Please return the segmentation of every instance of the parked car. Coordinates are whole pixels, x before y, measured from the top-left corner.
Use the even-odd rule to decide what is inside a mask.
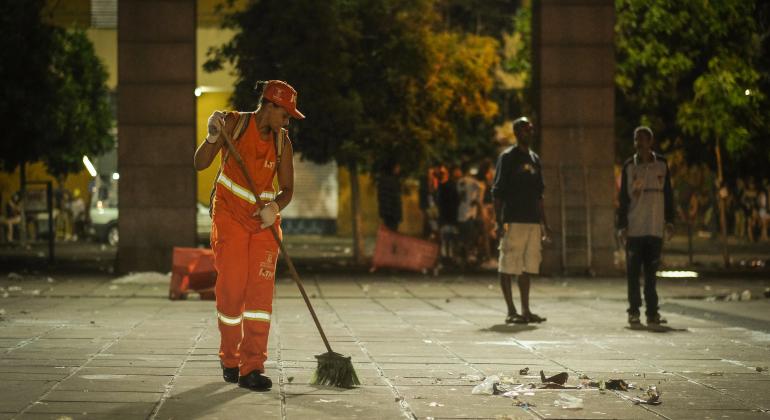
[[[88,228],[89,235],[99,241],[116,247],[119,241],[118,218],[118,208],[101,201],[97,201],[90,209],[91,222]],[[197,227],[196,232],[197,242],[204,245],[209,243],[209,239],[211,227],[211,219],[209,215],[209,208],[197,202],[196,223]]]
[[[117,245],[119,241],[118,220],[118,207],[106,201],[98,200],[92,204],[90,211],[90,223],[87,229],[88,235],[100,242],[106,243],[113,246]]]

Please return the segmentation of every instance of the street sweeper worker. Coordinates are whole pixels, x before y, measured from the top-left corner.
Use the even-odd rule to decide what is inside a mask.
[[[208,168],[221,150],[220,167],[212,194],[212,216],[211,245],[214,252],[217,273],[216,294],[216,308],[221,340],[219,353],[224,380],[254,390],[268,390],[273,383],[264,373],[264,363],[267,357],[267,345],[271,319],[275,271],[279,246],[269,227],[274,225],[280,237],[280,211],[288,205],[292,198],[294,180],[292,147],[285,130],[290,118],[303,119],[304,115],[297,110],[297,91],[284,81],[271,80],[266,82],[257,82],[256,91],[261,94],[255,112],[213,112],[208,120],[208,135],[195,152],[194,163],[197,170]],[[229,136],[240,155],[259,195],[252,194],[246,176],[225,144],[225,133]]]

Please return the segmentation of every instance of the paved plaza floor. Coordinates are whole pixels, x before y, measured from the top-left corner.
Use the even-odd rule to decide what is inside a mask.
[[[549,319],[541,325],[504,325],[505,307],[494,275],[429,277],[391,273],[308,276],[306,286],[335,351],[351,356],[363,385],[351,390],[308,385],[316,363],[313,355],[324,352],[323,344],[292,280],[278,276],[267,370],[275,385],[270,392],[251,392],[222,381],[217,354],[219,340],[213,303],[192,297],[186,301],[167,301],[167,277],[149,272],[125,277],[66,275],[57,276],[1,273],[0,289],[0,419],[77,418],[132,419],[436,419],[444,418],[719,419],[770,419],[770,301],[763,294],[770,281],[759,279],[661,279],[662,312],[671,322],[666,333],[626,328],[624,279],[540,278],[533,285],[533,310]],[[471,393],[473,389],[491,374],[501,376],[500,390],[519,388],[517,397]],[[589,381],[622,379],[636,387],[628,391],[575,388]],[[540,370],[548,376],[567,371],[569,389],[541,389]],[[660,405],[634,404],[631,400],[653,385],[660,391]],[[572,402],[580,408],[564,408],[558,401]]]

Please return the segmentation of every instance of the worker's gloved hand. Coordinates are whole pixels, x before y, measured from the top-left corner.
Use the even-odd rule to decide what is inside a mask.
[[[211,115],[208,120],[208,131],[206,141],[212,143],[216,143],[221,133],[225,123],[224,118],[225,114],[220,111],[214,111]]]
[[[261,228],[264,229],[272,226],[275,222],[280,209],[278,205],[275,201],[271,201],[264,206],[259,212],[259,216],[262,221]]]

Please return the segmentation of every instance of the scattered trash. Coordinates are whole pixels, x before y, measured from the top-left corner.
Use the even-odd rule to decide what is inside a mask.
[[[287,376],[287,381],[288,383],[292,383],[294,379],[294,377],[293,376],[289,376],[288,378]]]
[[[14,272],[10,272],[7,276],[8,279],[11,280],[22,280],[23,278],[23,276],[19,274]]]
[[[339,400],[333,400],[319,399],[319,400],[315,402],[326,403],[330,403],[339,402]]]
[[[428,406],[433,407],[443,407],[444,405],[445,404],[441,404],[437,402],[432,402],[428,404],[430,405]]]
[[[526,410],[530,407],[536,407],[536,405],[534,404],[518,400],[517,399],[514,403],[514,406],[517,406],[522,408]]]
[[[705,285],[704,288],[704,290],[709,291],[713,290],[712,289],[710,285]]]
[[[5,290],[2,294],[3,299],[4,298],[7,298],[11,295],[6,291]]]
[[[7,290],[10,292],[21,291],[22,291],[22,288],[19,286],[9,286]]]
[[[588,380],[591,379],[588,375],[584,374],[581,374],[578,379],[584,380]]]
[[[452,301],[448,298],[446,298],[445,301],[445,303],[449,303]]]
[[[129,284],[152,285],[168,285],[171,277],[170,273],[166,274],[158,272],[134,272],[111,281],[112,284]]]
[[[47,277],[47,282],[49,283],[53,283],[56,281],[51,277]]]
[[[481,383],[477,385],[473,388],[471,393],[474,395],[484,394],[485,395],[494,395],[496,392],[496,387],[500,380],[499,376],[493,375],[485,378]]]
[[[0,309],[0,318],[4,317],[4,316],[6,313],[5,309]]]
[[[395,397],[394,400],[395,402],[399,402],[403,400],[403,397],[399,396]]]
[[[768,371],[768,367],[761,367],[759,366],[754,369],[758,372]]]
[[[747,289],[741,293],[740,298],[741,301],[747,301],[751,300],[751,291]]]
[[[610,390],[628,391],[629,387],[629,386],[624,380],[620,379],[613,379],[604,382],[604,388]]]
[[[660,398],[660,394],[656,386],[653,385],[648,388],[644,397],[638,397],[634,398],[634,401],[640,404],[658,405],[661,404]]]
[[[540,374],[542,384],[543,383],[554,383],[560,385],[564,385],[570,375],[566,372],[562,372],[553,376],[546,378],[544,373],[541,369]]]
[[[519,385],[518,381],[512,377],[508,376],[503,376],[497,375],[500,376],[500,382],[501,384],[514,385]]]
[[[525,367],[524,369],[519,370],[519,374],[522,375],[528,375],[529,371],[529,367]]]
[[[583,409],[583,399],[569,395],[564,393],[559,394],[560,399],[554,401],[554,405],[561,408],[566,409]]]
[[[20,313],[23,314],[30,314],[30,311],[26,310],[21,310]]]
[[[513,398],[517,398],[520,394],[519,392],[515,391],[509,391],[502,394],[503,397]]]
[[[119,286],[113,284],[108,287],[109,290],[115,290],[119,289]]]
[[[722,372],[711,372],[707,374],[710,376],[724,376],[724,373]]]
[[[478,375],[465,375],[461,377],[461,378],[471,382],[481,381],[483,378],[482,376]]]
[[[29,292],[30,295],[36,296],[40,295],[40,291],[39,289],[35,289]]]

